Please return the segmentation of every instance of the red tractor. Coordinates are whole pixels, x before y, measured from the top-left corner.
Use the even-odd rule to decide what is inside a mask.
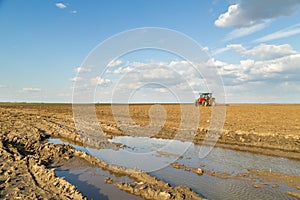
[[[215,104],[215,99],[216,98],[212,97],[212,93],[200,93],[200,97],[198,99],[197,98],[195,102],[195,106],[200,106],[198,105],[207,106],[214,106]]]

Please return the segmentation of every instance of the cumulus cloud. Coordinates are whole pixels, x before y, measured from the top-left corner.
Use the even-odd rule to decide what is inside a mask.
[[[86,73],[91,72],[91,69],[90,68],[78,67],[75,69],[75,72],[80,73]]]
[[[97,77],[91,79],[91,84],[93,85],[104,86],[108,86],[113,82],[109,79],[108,79],[97,76]]]
[[[121,67],[109,72],[113,74],[118,74],[122,76],[122,78],[118,83],[118,88],[122,90],[134,90],[143,87],[152,88],[156,92],[164,93],[168,91],[164,88],[168,88],[178,92],[184,92],[189,90],[194,89],[198,91],[202,88],[206,88],[206,82],[204,81],[202,76],[197,69],[195,69],[193,65],[197,65],[197,63],[190,63],[186,61],[182,60],[176,60],[168,62],[153,62],[149,63],[139,62],[131,62],[127,64],[127,67]]]
[[[61,3],[56,3],[55,6],[61,9],[65,9],[67,6],[65,4]]]
[[[120,67],[112,71],[108,71],[108,73],[115,74],[122,74],[127,73],[135,69],[132,67]]]
[[[296,24],[287,28],[275,32],[262,37],[255,40],[255,42],[265,42],[277,39],[289,37],[298,34],[300,34],[300,23],[299,23],[297,24]]]
[[[118,66],[122,64],[122,61],[118,59],[119,60],[114,60],[110,62],[107,66],[109,67],[113,67]]]
[[[137,82],[149,83],[152,82],[164,82],[165,84],[167,83],[171,85],[176,84],[178,81],[178,74],[177,76],[174,70],[170,70],[170,69],[171,68],[154,66],[154,64],[152,64],[141,68],[135,69],[128,73],[126,73],[126,78],[128,81]]]
[[[27,92],[39,92],[42,90],[39,88],[22,88],[22,91]]]
[[[230,44],[220,50],[225,51],[232,50],[238,52],[241,56],[241,60],[237,63],[231,63],[231,61],[226,62],[212,58],[207,63],[207,65],[216,66],[222,77],[224,85],[226,89],[226,99],[230,102],[282,102],[286,101],[290,102],[289,98],[293,96],[290,91],[296,91],[296,85],[299,85],[300,75],[299,71],[300,53],[296,51],[288,44],[275,45],[267,44],[261,44],[251,48],[247,48],[240,44]],[[285,94],[285,98],[278,98],[278,93]],[[294,95],[293,101],[298,102],[300,98]]]
[[[141,94],[147,94],[151,100],[157,98],[159,102],[168,97],[172,102],[175,101],[193,102],[196,94],[202,91],[216,91],[215,86],[215,79],[218,73],[207,73],[211,67],[206,65],[203,63],[193,63],[183,60],[175,60],[167,62],[165,61],[137,62],[128,62],[126,65],[110,71],[112,75],[112,78],[116,80],[112,86],[113,99],[117,101],[121,99],[131,98],[130,95]],[[164,94],[161,97],[160,94]]]
[[[230,45],[226,45],[226,47],[221,48],[214,51],[212,53],[213,56],[224,53],[225,52],[231,50],[233,50],[239,53],[242,53],[246,51],[247,49],[245,47],[244,48],[242,44],[228,44]]]
[[[202,48],[202,50],[207,52],[209,49],[210,48],[206,46]]]
[[[264,60],[256,61],[251,59],[241,60],[239,64],[232,64],[212,59],[209,62],[218,68],[221,75],[222,75],[225,85],[239,85],[250,82],[278,82],[287,80],[291,81],[299,80],[298,64],[300,63],[300,53],[297,54],[289,55],[278,58],[268,60]]]
[[[282,56],[296,54],[297,52],[288,44],[278,45],[260,44],[252,49],[244,51],[241,53],[259,57],[263,59],[270,59],[282,57]]]
[[[263,0],[265,1],[257,0],[240,0],[240,2],[236,4],[229,6],[227,12],[221,14],[215,22],[215,25],[219,27],[238,27],[236,28],[244,27],[248,27],[265,22],[267,20],[279,17],[280,16],[290,16],[296,12],[296,6],[300,4],[300,0],[284,0],[286,1],[278,0]]]
[[[225,47],[215,50],[212,54],[213,55],[215,55],[223,53],[230,50],[235,50],[235,51],[240,53],[246,51],[246,49],[241,45],[243,44],[230,44]]]
[[[238,4],[234,5],[230,5],[228,8],[228,11],[225,13],[221,14],[215,22],[215,25],[219,27],[223,27],[238,26],[236,25],[240,23],[237,22],[237,16],[240,15],[240,5]]]

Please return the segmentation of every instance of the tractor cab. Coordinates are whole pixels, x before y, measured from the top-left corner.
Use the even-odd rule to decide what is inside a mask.
[[[212,95],[212,93],[199,93],[200,96],[197,100],[196,98],[195,105],[196,106],[200,106],[198,105],[207,106],[213,106],[215,103],[215,99]]]

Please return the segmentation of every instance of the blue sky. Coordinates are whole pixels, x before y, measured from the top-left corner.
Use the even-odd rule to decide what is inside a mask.
[[[0,65],[1,69],[0,78],[0,101],[55,102],[71,102],[74,83],[80,84],[80,69],[83,70],[82,64],[89,54],[97,45],[113,35],[130,29],[146,27],[158,27],[170,29],[183,33],[193,39],[202,46],[209,57],[208,64],[216,67],[224,82],[226,102],[257,103],[264,103],[268,102],[277,103],[300,103],[300,97],[300,0],[250,0],[230,1],[221,0],[205,1],[194,0],[186,1],[172,0],[160,1],[132,0],[128,1],[118,0],[97,0],[50,1],[30,0],[26,1],[8,0],[1,0],[0,5]],[[177,72],[182,76],[189,76],[183,73],[189,71],[189,66],[178,57],[158,51],[143,51],[118,58],[104,75],[95,77],[97,87],[95,101],[104,102],[109,102],[112,92],[121,76],[131,71],[149,74],[157,79],[164,79],[171,74],[159,69],[159,63]],[[152,101],[166,102],[174,100],[168,88],[158,87],[143,88],[142,86],[133,96],[132,100],[142,102]],[[195,93],[205,90],[204,83],[196,77],[192,77],[190,72],[188,81]],[[177,79],[171,87],[175,92],[180,93],[184,89]],[[132,83],[138,83],[137,79]]]

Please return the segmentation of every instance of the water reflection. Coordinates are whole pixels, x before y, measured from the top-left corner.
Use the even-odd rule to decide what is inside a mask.
[[[108,149],[95,149],[87,148],[84,150],[110,164],[124,166],[130,168],[138,168],[150,172],[150,174],[159,178],[173,185],[185,185],[192,188],[192,190],[200,194],[209,199],[297,199],[283,193],[287,191],[293,191],[300,192],[295,189],[283,184],[277,183],[279,187],[275,188],[272,187],[273,182],[269,182],[261,178],[251,179],[225,179],[207,174],[199,176],[192,172],[174,168],[168,165],[174,161],[192,168],[203,166],[207,170],[228,174],[232,177],[241,173],[246,173],[250,169],[261,170],[299,176],[300,174],[300,162],[284,158],[241,152],[219,148],[214,148],[209,155],[202,159],[198,158],[200,147],[190,142],[183,142],[175,140],[161,139],[142,137],[119,136],[109,141],[124,144],[124,148],[117,151]],[[259,188],[254,188],[252,184],[265,184],[267,187]]]

